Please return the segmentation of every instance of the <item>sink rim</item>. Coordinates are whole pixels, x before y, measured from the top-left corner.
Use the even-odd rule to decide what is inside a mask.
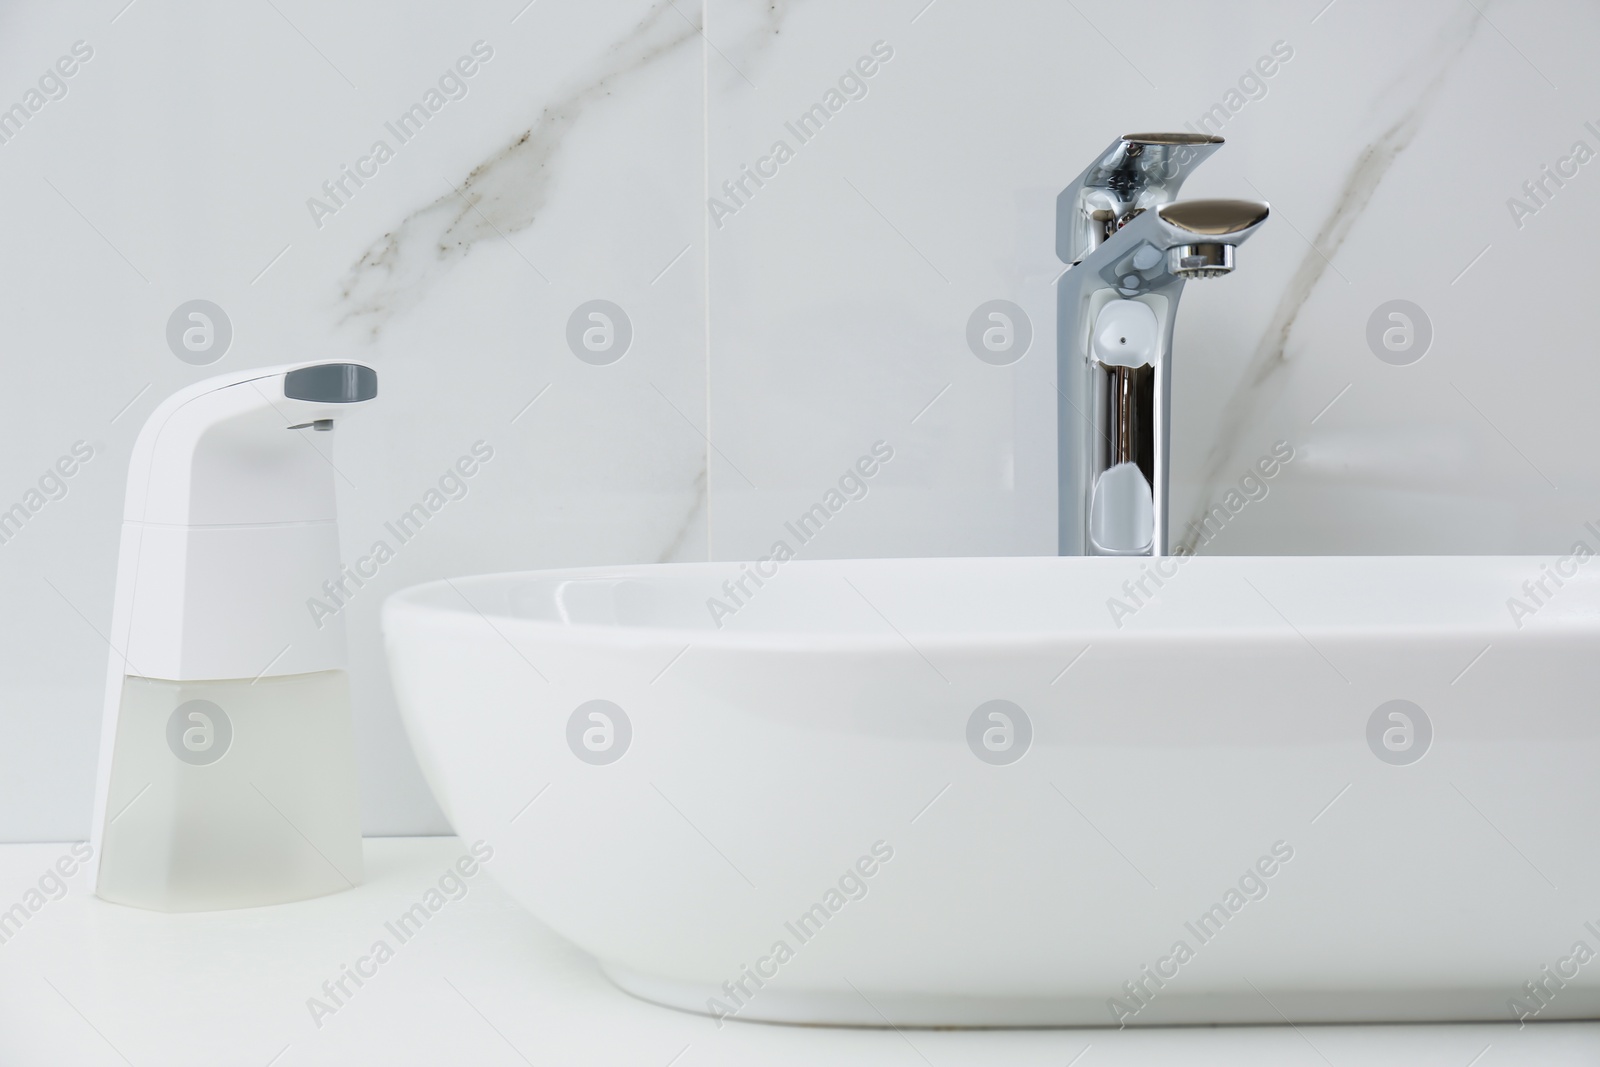
[[[1113,644],[1195,639],[1304,640],[1277,614],[1265,610],[1256,622],[1221,619],[1169,621],[1156,612],[1151,618],[1114,627],[1108,613],[1045,627],[1032,622],[1013,628],[931,628],[916,619],[885,629],[773,627],[686,625],[680,621],[612,622],[562,620],[519,614],[503,602],[483,605],[469,593],[503,593],[516,582],[632,580],[653,583],[707,577],[705,592],[715,592],[722,578],[737,576],[751,560],[610,564],[488,572],[416,583],[388,595],[381,608],[384,631],[404,616],[475,620],[544,639],[558,636],[570,641],[681,646],[687,640],[698,648],[847,651],[908,650],[906,632],[916,636],[915,647],[988,649],[1029,647],[1079,641]],[[1518,577],[1534,576],[1553,557],[1532,555],[1318,555],[1226,556],[1163,557],[1182,561],[1183,570],[1206,577],[1196,584],[1252,575],[1290,577],[1339,573],[1341,578],[1365,572],[1374,581],[1373,598],[1394,597],[1393,578],[1421,581],[1516,569]],[[767,582],[781,583],[783,578],[849,577],[864,568],[902,572],[934,567],[954,575],[993,569],[1104,572],[1094,600],[1114,591],[1123,575],[1137,575],[1152,557],[975,556],[971,557],[881,557],[789,560]],[[1425,621],[1373,619],[1352,624],[1305,622],[1319,634],[1415,634],[1420,626],[1443,638],[1495,629],[1508,638],[1521,633],[1501,616],[1491,625],[1487,616],[1453,615]],[[1589,597],[1574,591],[1562,610],[1543,610],[1523,626],[1541,631],[1600,622],[1600,614],[1571,610]],[[1567,584],[1600,586],[1600,568],[1593,576],[1580,573]],[[1505,601],[1497,599],[1484,604],[1498,611]],[[1507,585],[1504,594],[1517,594],[1517,586]]]

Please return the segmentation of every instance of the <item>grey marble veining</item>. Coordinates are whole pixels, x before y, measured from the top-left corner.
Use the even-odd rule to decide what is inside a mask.
[[[484,240],[506,239],[534,224],[547,208],[563,142],[576,123],[594,106],[670,54],[696,40],[700,36],[699,11],[684,12],[669,0],[659,0],[631,31],[600,56],[592,72],[544,106],[538,117],[499,152],[477,164],[444,195],[410,214],[371,245],[347,271],[340,284],[341,325],[357,324],[374,340],[395,317],[420,302],[437,279]]]
[[[792,11],[795,0],[767,0],[755,5],[741,2],[719,4],[712,7],[706,18],[708,36],[721,39],[724,22],[731,26],[733,41],[724,45],[726,63],[734,69],[735,75],[755,88],[754,78],[759,75],[761,60],[781,38],[784,26]],[[707,0],[708,5],[714,4],[714,0]]]
[[[1218,425],[1218,435],[1211,446],[1194,512],[1173,540],[1175,553],[1192,553],[1201,549],[1198,521],[1207,513],[1236,463],[1244,434],[1259,425],[1258,414],[1281,395],[1291,367],[1289,347],[1302,310],[1323,281],[1335,257],[1395,163],[1413,141],[1484,19],[1471,8],[1459,12],[1439,34],[1435,47],[1419,62],[1420,74],[1399,79],[1422,84],[1397,118],[1358,155],[1344,177],[1338,194],[1276,304],[1267,327],[1235,389],[1225,403]]]
[[[709,519],[708,507],[709,503],[707,470],[703,462],[693,481],[693,498],[682,521],[666,540],[665,546],[654,561],[660,563],[683,561],[683,550],[689,543],[691,533],[701,515]],[[697,560],[703,558],[704,553],[696,553],[691,557]]]

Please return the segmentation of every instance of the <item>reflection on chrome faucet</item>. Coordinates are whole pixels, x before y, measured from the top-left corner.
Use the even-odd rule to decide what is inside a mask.
[[[1170,450],[1171,340],[1178,302],[1187,279],[1220,277],[1234,269],[1234,249],[1256,231],[1269,214],[1266,202],[1242,200],[1175,200],[1182,181],[1224,141],[1217,136],[1189,133],[1129,134],[1116,141],[1057,197],[1057,254],[1069,267],[1058,283],[1058,368],[1059,554],[1066,555],[1164,555],[1168,553],[1168,479]]]

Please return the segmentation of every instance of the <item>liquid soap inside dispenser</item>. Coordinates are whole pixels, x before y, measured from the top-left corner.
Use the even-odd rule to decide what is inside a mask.
[[[341,670],[284,677],[187,682],[127,676],[123,682],[97,893],[105,899],[164,912],[250,907],[325,895],[358,885],[363,873],[347,679]]]
[[[162,911],[196,911],[256,906],[310,898],[354,887],[363,876],[353,738],[341,619],[309,611],[306,603],[340,567],[332,468],[318,449],[337,420],[376,395],[376,375],[369,367],[341,362],[247,372],[193,385],[162,404],[139,435],[130,467],[95,818],[96,893],[106,900]]]

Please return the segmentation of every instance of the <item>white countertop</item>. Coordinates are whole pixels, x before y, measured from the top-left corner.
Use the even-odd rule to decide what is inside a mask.
[[[1268,1064],[1278,1067],[1466,1067],[1557,1066],[1600,1063],[1600,1023],[1458,1026],[1173,1028],[1160,1030],[950,1031],[837,1030],[712,1021],[639,1002],[611,986],[589,959],[512,903],[482,872],[469,880],[460,899],[422,899],[466,848],[454,838],[370,839],[366,841],[367,882],[354,891],[299,904],[231,912],[168,916],[107,904],[91,897],[82,869],[59,886],[45,875],[70,847],[57,844],[0,845],[0,913],[22,905],[0,934],[0,1064],[153,1065],[452,1064],[625,1064],[635,1067],[759,1064],[987,1065],[999,1063],[1109,1067]],[[334,1002],[322,989],[382,940],[394,951],[391,959],[362,965],[374,974]],[[420,900],[438,909],[403,941],[387,925]],[[328,1006],[318,1023],[308,1002],[315,995]]]

